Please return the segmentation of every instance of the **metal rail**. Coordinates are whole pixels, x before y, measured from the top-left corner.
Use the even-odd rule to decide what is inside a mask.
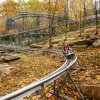
[[[10,19],[13,20],[18,19],[24,17],[40,17],[51,18],[55,18],[58,19],[56,18],[61,19],[66,19],[64,17],[51,15],[43,14],[33,14],[29,13],[31,14],[27,13],[29,14],[25,13],[21,13],[23,14],[20,14],[16,16],[14,16],[8,19],[9,21]]]
[[[12,17],[7,19],[8,21],[6,22],[11,22],[11,24],[14,20],[28,16],[26,17],[41,17],[50,18],[48,17],[53,18],[58,18],[63,20],[57,23],[52,25],[51,27],[54,28],[65,24],[65,21],[66,19],[60,16],[56,16],[50,15],[51,16],[44,14],[28,14],[24,13],[26,14],[22,14],[15,16]],[[48,29],[48,27],[43,27],[41,28],[36,28],[31,30],[27,30],[15,33],[2,35],[1,33],[0,37],[12,36],[17,34],[21,34],[33,32],[37,31],[44,30]],[[95,15],[91,15],[93,16],[89,16],[85,18],[86,23],[94,22],[96,17],[95,16]],[[67,19],[68,23],[70,24],[77,23],[77,21],[75,20]],[[98,22],[100,19],[100,14],[97,15],[98,17]],[[37,33],[32,33],[35,34],[37,35]],[[42,32],[41,34],[43,34]],[[98,25],[98,27],[99,27],[99,26]]]
[[[66,20],[64,17],[51,15],[43,14],[30,14],[24,13],[26,14],[21,13],[23,14],[20,14],[16,16],[14,16],[8,19],[8,20],[12,20],[10,21],[17,19],[25,17],[39,17],[52,18],[56,18],[57,20],[57,18],[60,19]],[[93,16],[88,16],[87,15],[86,20],[95,19],[96,18],[95,15],[91,15]],[[68,20],[72,21],[73,22],[78,22],[75,20],[71,19],[67,19]],[[100,18],[100,14],[96,15]]]
[[[37,31],[44,30],[48,29],[48,27],[44,27],[40,28],[36,28],[31,30],[27,30],[19,32],[8,34],[2,35],[1,33],[0,37],[13,36],[15,35],[28,33]],[[65,20],[61,21],[56,24],[54,24],[50,27],[53,28],[64,25],[65,24]],[[33,33],[33,35],[47,35],[49,33],[44,34],[46,33]],[[74,23],[76,23],[76,21],[72,20],[73,21],[68,20],[68,22],[69,24]]]
[[[65,61],[63,65],[59,68],[55,70],[55,71],[48,75],[43,78],[41,78],[41,79],[26,86],[16,91],[1,97],[0,96],[0,100],[19,100],[26,96],[30,95],[30,94],[35,92],[39,90],[44,88],[45,87],[49,84],[51,83],[59,77],[67,71],[65,70],[67,70],[77,61],[77,57],[76,56],[72,59],[68,60]],[[36,50],[41,51],[45,51],[57,53],[62,54],[61,51],[52,49],[31,49],[27,48],[15,47],[12,46],[11,48],[15,50],[16,49],[26,51],[24,50],[35,51]],[[4,45],[0,45],[0,47],[4,47],[5,48],[9,46]]]

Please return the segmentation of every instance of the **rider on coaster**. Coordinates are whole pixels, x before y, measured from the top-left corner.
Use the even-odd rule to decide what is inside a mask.
[[[66,45],[63,41],[62,46],[63,50],[63,54],[67,57],[69,57],[73,55],[72,48],[69,47],[67,43]]]

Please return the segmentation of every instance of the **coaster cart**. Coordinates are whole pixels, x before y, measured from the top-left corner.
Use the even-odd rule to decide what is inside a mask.
[[[74,57],[74,53],[70,50],[65,51],[63,50],[62,49],[64,56],[68,59],[72,59]]]
[[[62,51],[64,55],[67,59],[71,59],[75,56],[72,50],[73,49],[68,46],[69,45],[63,44],[62,47]]]

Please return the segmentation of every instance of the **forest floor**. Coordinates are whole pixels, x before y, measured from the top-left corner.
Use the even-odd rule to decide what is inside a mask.
[[[86,70],[82,71],[79,71],[73,74],[72,73],[73,78],[79,87],[80,84],[94,85],[98,86],[99,85],[100,87],[100,47],[95,48],[95,47],[90,46],[86,48],[73,48],[73,52],[75,53],[78,58],[78,62],[76,64],[77,67],[82,67]],[[66,81],[65,86],[65,87],[66,88],[60,90],[60,93],[66,96],[66,95],[74,99],[75,100],[79,100],[80,98],[79,94],[78,94],[73,86],[69,84],[69,86]],[[35,97],[31,96],[27,99],[30,100],[64,100],[62,99],[50,94],[51,93],[45,92],[50,90],[50,87],[47,87],[45,90],[44,94],[41,96],[37,96]],[[72,44],[72,42],[77,40],[81,40],[81,38],[77,37],[81,34],[78,32],[70,32],[68,35],[68,39],[67,43],[71,42]],[[85,35],[89,34],[90,35],[95,33],[95,29],[93,28],[89,29],[88,28],[85,32]],[[57,37],[54,37],[53,40],[62,40],[60,39],[64,40],[64,38],[65,34],[61,35]],[[59,48],[59,44],[57,45],[52,46],[55,48],[57,48],[55,47]],[[63,84],[60,82],[59,81],[57,85],[59,86],[60,83]],[[63,86],[61,87],[63,88]],[[62,78],[63,80],[63,77]]]
[[[99,85],[100,87],[100,49],[99,47],[95,48],[95,47],[90,46],[86,48],[73,48],[73,51],[76,55],[78,57],[78,61],[75,66],[78,67],[83,67],[84,69],[84,71],[79,71],[75,73],[72,74],[72,76],[78,86],[81,84],[95,85],[97,86]],[[68,96],[74,99],[75,100],[80,100],[80,96],[79,95],[76,91],[73,85],[69,84],[66,82],[63,90],[63,85],[64,85],[62,80],[65,80],[64,77],[61,77],[57,82],[57,86],[62,86],[61,90],[60,88],[60,93],[66,96]],[[64,100],[51,94],[50,93],[50,89],[54,88],[52,87],[54,86],[49,86],[47,87],[46,87],[43,94],[42,95],[34,96],[31,95],[31,96],[25,98],[24,100]],[[79,32],[70,32],[68,35],[68,39],[67,43],[70,42],[76,41],[77,40],[81,40],[81,38],[77,37],[80,35]],[[88,31],[88,28],[85,32],[85,35],[89,34],[90,35],[95,33],[95,29],[93,28],[89,29]],[[64,40],[64,38],[65,34],[61,35],[59,35],[59,36],[51,38],[54,40]],[[59,48],[59,44],[53,46],[55,49],[56,47]]]
[[[62,64],[60,56],[55,57],[57,56],[51,54],[49,55],[45,55],[39,52],[39,53],[36,52],[34,53],[30,56],[32,57],[21,54],[16,54],[19,56],[23,58],[23,59],[8,63],[12,66],[16,66],[13,68],[15,68],[13,72],[11,74],[0,77],[0,90],[0,95],[5,95],[5,94],[20,88],[32,82],[37,80],[51,72],[57,68]],[[86,70],[82,71],[79,71],[75,73],[72,74],[72,76],[75,81],[78,85],[85,83],[85,84],[94,85],[100,85],[100,48],[95,48],[91,46],[90,47],[84,48],[73,48],[73,52],[75,53],[78,58],[79,65],[78,63],[76,63],[76,67],[82,67]],[[35,96],[31,95],[23,99],[24,100],[63,100],[63,99],[55,97],[55,96],[50,94],[50,90],[54,87],[52,85],[46,87],[43,94]],[[62,94],[66,96],[66,95],[74,99],[74,100],[78,100],[80,99],[79,95],[71,84],[68,84],[66,81],[64,89],[61,89],[60,92]],[[68,34],[68,41],[74,42],[73,41],[78,39],[77,37],[79,36],[79,32],[74,33],[74,32]],[[62,84],[61,80],[62,80],[65,78],[63,77],[59,79],[60,81],[57,81],[57,86],[61,85]],[[56,39],[64,39],[64,34],[62,35],[57,37]],[[94,28],[93,30],[90,31],[90,30],[85,33],[87,34],[93,32]],[[59,45],[54,45],[57,46]],[[35,75],[34,73],[35,70]],[[54,37],[53,39],[55,39]],[[41,66],[42,65],[44,66]]]
[[[60,55],[54,54],[55,53],[50,54],[50,53],[48,54],[41,52],[34,51],[32,54],[27,55],[20,53],[15,53],[13,52],[9,54],[14,55],[15,55],[19,57],[21,57],[21,59],[16,60],[4,63],[1,62],[2,67],[3,65],[7,65],[7,64],[13,68],[12,70],[13,70],[12,72],[7,75],[8,74],[4,74],[0,73],[1,74],[0,77],[0,94],[1,96],[16,90],[25,86],[47,75],[56,69],[60,67],[63,62],[61,62],[61,58]]]
[[[84,50],[84,48],[76,49],[73,50],[75,53],[77,55],[79,64],[77,63],[76,62],[76,67],[82,67],[86,69],[83,71],[79,71],[73,74],[72,75],[73,78],[77,84],[78,85],[82,84],[95,85],[100,85],[100,48],[96,48],[90,47],[89,48],[85,48]],[[79,94],[78,94],[73,86],[74,85],[68,84],[66,81],[64,89],[62,89],[63,88],[63,84],[61,89],[60,91],[60,93],[66,96],[68,96],[74,99],[75,100],[80,100],[80,98]],[[44,95],[41,96],[37,99],[37,96],[32,98],[31,96],[30,98],[32,99],[27,99],[30,100],[63,100],[63,99],[55,97],[55,96],[45,92]],[[47,87],[45,91],[50,89],[50,87]],[[57,86],[58,84],[58,87],[60,83],[62,84],[61,82],[58,82]],[[63,76],[62,79],[64,79]]]

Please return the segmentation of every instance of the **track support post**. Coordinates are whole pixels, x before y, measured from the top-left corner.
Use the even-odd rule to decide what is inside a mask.
[[[56,80],[54,81],[54,85],[53,89],[50,93],[54,95],[59,98],[62,98],[59,100],[75,100],[67,96],[65,96],[59,93],[59,92],[61,88],[66,88],[63,86],[65,86],[67,81],[65,80],[67,80],[71,81],[72,85],[74,85],[76,91],[77,89],[77,91],[81,98],[81,100],[85,100],[83,96],[79,90],[78,86],[76,84],[71,75],[70,70],[66,71],[64,80],[62,82],[63,85],[56,88]]]
[[[84,100],[84,98],[80,91],[79,90],[78,86],[75,84],[75,82],[72,77],[69,71],[67,72],[68,78],[69,78],[71,82],[74,86],[81,98],[81,100]]]

